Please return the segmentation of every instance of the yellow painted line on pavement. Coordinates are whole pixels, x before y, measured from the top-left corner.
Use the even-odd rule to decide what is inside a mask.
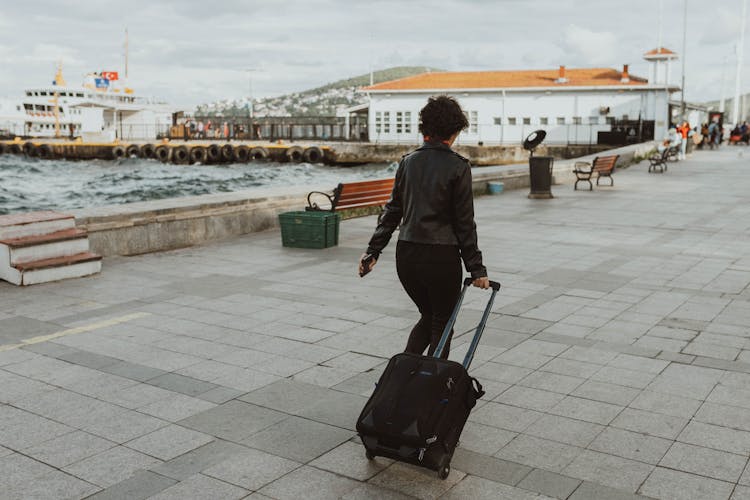
[[[91,331],[123,323],[151,315],[151,313],[146,312],[139,312],[106,320],[91,324],[73,328],[50,334],[35,337],[28,339],[22,340],[21,343],[5,345],[0,346],[0,352],[12,350],[28,345],[44,342],[58,338]]]

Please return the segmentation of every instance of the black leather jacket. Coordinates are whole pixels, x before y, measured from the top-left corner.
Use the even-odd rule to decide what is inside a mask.
[[[475,278],[487,276],[487,272],[482,263],[482,255],[478,248],[476,226],[474,219],[473,196],[470,164],[468,160],[454,152],[445,143],[429,141],[402,158],[395,176],[394,188],[389,202],[385,205],[382,217],[369,243],[367,252],[377,257],[388,243],[392,234],[401,222],[399,240],[425,244],[437,244],[458,246],[467,271]]]

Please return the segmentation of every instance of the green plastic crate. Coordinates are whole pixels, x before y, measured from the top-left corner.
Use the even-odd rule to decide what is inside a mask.
[[[321,249],[338,245],[338,239],[340,219],[340,214],[324,211],[296,211],[278,214],[281,228],[282,244],[286,247]]]

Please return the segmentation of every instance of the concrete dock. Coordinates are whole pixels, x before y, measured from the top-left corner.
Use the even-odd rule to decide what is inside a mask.
[[[491,277],[504,283],[472,370],[488,392],[470,416],[448,478],[379,458],[368,463],[353,431],[354,421],[389,356],[401,350],[417,315],[395,276],[392,244],[367,279],[355,277],[356,263],[375,225],[375,216],[343,221],[339,247],[323,250],[282,249],[277,229],[193,248],[139,256],[106,258],[101,276],[19,289],[0,281],[0,489],[2,498],[311,499],[413,498],[480,499],[750,499],[750,239],[750,183],[742,147],[726,147],[718,151],[698,151],[663,174],[647,174],[647,162],[614,173],[615,186],[574,192],[571,184],[555,186],[553,200],[528,200],[524,189],[476,199],[479,240]],[[471,289],[451,357],[460,357],[486,294]]]

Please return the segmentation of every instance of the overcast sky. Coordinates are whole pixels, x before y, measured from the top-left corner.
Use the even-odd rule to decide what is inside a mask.
[[[67,82],[78,85],[86,71],[123,70],[125,27],[130,31],[130,84],[140,93],[161,96],[177,106],[190,107],[203,102],[248,96],[251,78],[254,97],[272,96],[305,89],[377,69],[406,65],[425,65],[451,70],[504,70],[567,67],[619,67],[629,62],[632,74],[647,76],[647,66],[641,55],[657,45],[658,0],[411,0],[389,1],[365,0],[163,0],[155,1],[3,0],[0,12],[0,97],[19,97],[25,87],[50,84],[57,60],[63,60]],[[686,99],[700,101],[719,99],[722,85],[722,68],[726,67],[726,95],[733,95],[742,0],[689,0],[686,72]],[[682,54],[683,0],[664,0],[663,45]],[[750,55],[746,53],[743,92],[750,90]],[[674,68],[678,82],[681,68],[679,61]]]

